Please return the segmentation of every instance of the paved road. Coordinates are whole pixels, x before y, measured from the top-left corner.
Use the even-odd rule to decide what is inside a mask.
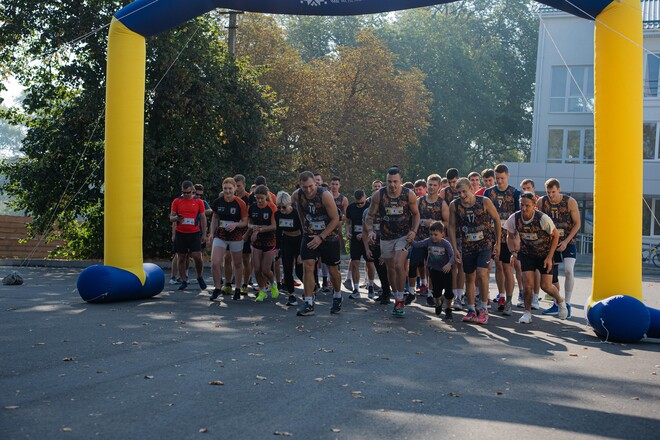
[[[0,286],[0,438],[5,439],[133,439],[181,439],[194,438],[261,439],[280,438],[275,432],[302,439],[463,438],[529,438],[576,439],[599,438],[656,439],[660,430],[660,340],[623,345],[600,342],[586,326],[580,311],[591,285],[590,278],[578,277],[574,299],[574,318],[563,322],[551,317],[538,317],[528,326],[515,324],[520,308],[509,318],[491,315],[491,324],[486,327],[442,322],[428,308],[415,304],[407,309],[405,319],[390,317],[390,308],[362,300],[346,302],[339,316],[329,315],[330,296],[320,296],[315,317],[300,318],[280,301],[260,304],[249,301],[211,303],[195,286],[183,293],[169,289],[152,300],[100,305],[83,303],[74,288],[79,269],[37,268],[22,271],[27,283],[18,287]],[[648,278],[643,287],[648,304],[660,308],[660,283]],[[0,266],[0,276],[11,269]]]

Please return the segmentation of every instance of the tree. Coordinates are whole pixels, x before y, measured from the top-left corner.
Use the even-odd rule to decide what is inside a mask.
[[[103,252],[103,115],[105,84],[106,31],[94,33],[83,40],[64,45],[90,30],[103,28],[124,2],[112,1],[77,2],[73,0],[43,1],[38,9],[29,1],[13,0],[0,9],[0,23],[5,23],[0,38],[0,64],[7,66],[27,90],[21,115],[14,115],[13,122],[24,121],[28,131],[21,149],[25,156],[14,162],[3,162],[0,169],[8,178],[2,189],[13,197],[13,206],[33,216],[35,233],[47,232],[55,223],[70,244],[69,255],[77,257],[101,257]],[[167,214],[171,200],[178,195],[181,181],[188,178],[207,185],[209,197],[220,190],[222,177],[241,171],[257,172],[251,158],[268,158],[277,161],[277,152],[269,150],[270,138],[278,134],[278,107],[270,90],[259,84],[257,71],[228,55],[221,37],[224,31],[212,16],[204,16],[151,39],[147,43],[147,94],[145,114],[144,240],[145,256],[167,256],[170,251]]]
[[[378,33],[399,57],[399,67],[416,66],[426,74],[425,85],[433,95],[432,114],[428,137],[424,138],[420,148],[411,150],[411,161],[415,175],[425,176],[432,172],[444,173],[448,167],[457,167],[464,174],[472,170],[479,170],[504,160],[522,160],[529,156],[530,144],[537,32],[534,17],[528,7],[528,2],[477,0],[467,0],[462,2],[402,12]]]

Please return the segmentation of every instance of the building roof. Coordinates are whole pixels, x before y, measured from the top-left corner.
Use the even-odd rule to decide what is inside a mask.
[[[660,29],[660,0],[640,0],[642,12],[643,26],[645,30],[650,29]],[[537,10],[541,13],[563,13],[555,8],[545,5],[540,5]]]

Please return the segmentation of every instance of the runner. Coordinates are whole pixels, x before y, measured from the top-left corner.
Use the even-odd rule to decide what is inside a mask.
[[[493,169],[484,169],[481,174],[482,181],[484,186],[477,191],[475,195],[483,196],[486,189],[493,187],[495,184],[495,173]]]
[[[436,221],[441,221],[448,222],[449,210],[449,205],[439,195],[441,177],[437,174],[431,174],[427,179],[427,194],[418,200],[418,208],[420,216],[420,226],[415,240],[424,240],[429,237],[430,225]],[[416,247],[412,250],[409,274],[409,283],[412,285],[416,276],[418,267],[424,267],[428,254],[426,247]],[[436,304],[432,290],[428,288],[426,276],[426,272],[423,272],[420,289],[419,293],[427,298],[427,305],[435,307]]]
[[[471,187],[473,192],[474,192],[476,196],[477,194],[481,188],[481,182],[479,173],[473,171],[468,174],[468,178],[470,181]]]
[[[255,301],[262,302],[267,296],[267,290],[270,290],[272,298],[276,299],[279,294],[278,288],[273,273],[271,269],[275,252],[275,233],[276,229],[275,214],[277,210],[276,206],[269,200],[271,194],[265,185],[258,185],[253,194],[256,201],[248,209],[249,226],[252,230],[251,244],[252,248],[252,262],[255,275],[259,288],[259,291]]]
[[[436,315],[441,315],[443,302],[446,304],[445,312],[445,320],[452,320],[452,313],[451,302],[454,296],[452,287],[451,270],[454,261],[454,253],[450,243],[445,238],[445,231],[444,224],[440,221],[432,221],[429,228],[429,238],[419,241],[413,241],[411,245],[415,248],[425,248],[428,252],[428,267],[433,286],[433,290],[432,297]],[[443,301],[443,289],[444,291],[444,299],[447,301]]]
[[[381,180],[376,180],[372,182],[372,193],[381,189],[383,185]]]
[[[545,182],[547,195],[540,198],[537,202],[537,208],[549,216],[554,221],[558,231],[560,241],[554,256],[555,264],[553,268],[553,282],[559,290],[558,269],[558,263],[563,261],[565,278],[564,293],[568,310],[568,317],[572,316],[570,303],[574,286],[574,268],[576,261],[577,251],[575,238],[581,227],[581,218],[576,200],[570,196],[562,195],[559,180],[552,178]],[[559,307],[555,304],[541,313],[548,315],[553,315],[559,312]]]
[[[247,230],[248,222],[248,211],[245,202],[240,198],[236,196],[236,181],[232,178],[225,178],[222,185],[223,189],[222,195],[213,201],[211,207],[213,213],[208,241],[212,248],[211,257],[213,278],[215,287],[210,298],[211,301],[215,300],[221,293],[223,265],[226,261],[225,254],[229,252],[232,256],[230,260],[235,276],[235,289],[233,299],[236,300],[240,299],[240,287],[242,280],[243,269],[242,265],[243,237]],[[226,278],[225,285],[231,289],[230,279]]]
[[[518,302],[517,307],[524,308],[523,289],[522,285],[523,285],[522,271],[521,267],[520,260],[516,260],[516,264],[514,266],[515,274],[519,292],[518,297]],[[534,278],[534,283],[532,299],[532,307],[535,311],[539,309],[539,296],[540,292],[541,272],[536,270]],[[522,193],[528,192],[535,193],[535,184],[533,180],[526,178],[521,182],[520,186]],[[535,195],[535,201],[538,201],[539,197]]]
[[[302,282],[303,278],[303,269],[302,264],[297,261],[300,254],[300,250],[302,237],[302,230],[298,213],[292,205],[291,195],[284,191],[280,191],[277,195],[277,206],[278,210],[275,215],[278,236],[280,241],[281,257],[284,275],[284,285],[289,295],[286,306],[294,306],[298,304],[295,294],[295,287],[293,275],[294,269],[297,276]]]
[[[527,324],[532,322],[532,293],[534,281],[534,275],[537,270],[541,272],[541,288],[555,299],[558,310],[557,314],[560,319],[566,319],[568,315],[566,303],[559,293],[558,289],[552,283],[553,256],[557,247],[559,237],[559,233],[549,216],[536,209],[536,196],[530,192],[526,192],[521,195],[520,202],[521,209],[509,217],[506,221],[504,227],[507,231],[507,238],[510,248],[514,249],[511,253],[511,261],[512,265],[519,257],[521,263],[524,281],[524,293],[525,311],[517,323]],[[520,247],[518,251],[517,242]]]
[[[465,274],[460,260],[454,259],[456,260],[452,268],[453,289],[455,296],[453,302],[453,306],[455,310],[462,310],[462,303],[464,299],[465,287]],[[449,206],[452,201],[459,198],[456,188],[456,183],[459,178],[459,171],[455,168],[449,168],[446,172],[446,177],[441,182],[441,189],[439,195]],[[442,182],[446,180],[446,186],[442,189]],[[460,239],[458,244],[460,247]],[[454,251],[458,248],[454,247]]]
[[[335,289],[340,289],[341,278],[338,268],[340,260],[340,253],[338,237],[339,220],[338,211],[330,191],[317,185],[311,172],[305,171],[299,175],[299,189],[295,191],[292,197],[299,215],[300,221],[303,226],[303,235],[300,253],[304,268],[304,301],[297,313],[298,316],[309,316],[314,314],[314,273],[316,269],[316,259],[320,258],[327,266]],[[334,314],[340,312],[343,300],[341,290],[333,290],[333,304],[330,312]]]
[[[515,212],[519,210],[520,191],[512,186],[508,184],[509,174],[508,167],[503,164],[499,164],[494,169],[495,173],[496,185],[487,189],[484,193],[484,197],[489,198],[494,205],[498,213],[500,226],[505,221]],[[495,259],[496,271],[496,282],[498,289],[498,294],[496,298],[498,305],[498,310],[507,315],[511,314],[511,304],[514,287],[514,280],[513,269],[511,265],[511,256],[505,240],[506,234],[504,232],[499,258]]]
[[[339,213],[340,224],[339,233],[339,239],[340,251],[346,248],[345,247],[342,226],[344,222],[348,205],[348,198],[341,194],[339,191],[341,187],[341,179],[335,175],[331,179],[330,188]],[[348,269],[346,277],[345,284],[348,282],[351,275]],[[327,266],[323,269],[323,273],[327,278]]]
[[[416,196],[418,199],[426,195],[427,193],[427,182],[423,179],[417,179],[414,184],[414,188]]]
[[[207,286],[203,278],[203,263],[201,253],[201,241],[205,240],[207,224],[204,202],[195,198],[194,184],[190,181],[183,181],[182,186],[182,196],[173,200],[169,217],[171,222],[176,222],[175,247],[178,257],[179,276],[182,280],[178,290],[185,290],[189,284],[186,272],[188,264],[188,252],[193,259],[196,267],[198,282],[201,290],[205,290]]]
[[[393,167],[388,170],[386,187],[373,194],[366,221],[370,241],[375,241],[374,220],[377,212],[382,219],[380,223],[381,243],[381,254],[386,263],[389,281],[392,286],[395,299],[395,304],[392,314],[399,316],[404,315],[404,288],[406,279],[405,262],[409,243],[413,241],[419,226],[419,212],[414,192],[402,186],[402,178],[400,168]]]
[[[355,201],[348,206],[346,213],[345,232],[350,241],[350,262],[348,272],[348,276],[344,283],[344,287],[351,292],[348,298],[355,299],[360,298],[359,286],[360,272],[360,259],[364,257],[366,267],[367,279],[368,298],[372,299],[375,297],[374,288],[375,268],[373,260],[367,257],[365,245],[362,239],[363,231],[363,215],[368,206],[365,192],[361,190],[356,190],[354,194]]]
[[[456,183],[456,190],[460,198],[450,203],[449,222],[449,236],[455,255],[455,259],[461,262],[466,276],[467,315],[463,318],[463,322],[474,322],[482,324],[488,324],[488,312],[487,308],[488,298],[489,272],[489,264],[492,257],[498,258],[500,250],[501,228],[497,212],[493,204],[488,198],[474,195],[469,180],[461,177]],[[481,304],[477,311],[475,308],[475,282],[479,288]]]

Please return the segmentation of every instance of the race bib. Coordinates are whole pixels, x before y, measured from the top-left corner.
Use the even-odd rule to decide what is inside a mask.
[[[292,219],[288,219],[282,218],[280,219],[279,220],[279,227],[286,228],[290,228],[294,226],[294,220]]]
[[[355,225],[354,228],[354,232],[357,233],[362,233],[363,231],[363,226],[361,225]]]
[[[315,221],[317,222],[312,222],[311,221],[310,226],[313,231],[322,231],[326,229],[326,223],[323,221]]]
[[[432,246],[434,247],[429,247],[429,254],[435,257],[440,257],[445,255],[445,248],[443,247],[438,247]]]
[[[385,211],[386,213],[386,215],[403,215],[404,209],[403,207],[397,206],[386,207]]]
[[[466,236],[466,241],[470,242],[474,242],[479,241],[484,239],[484,235],[482,230],[474,233],[467,233]]]
[[[520,235],[523,240],[530,241],[534,241],[538,240],[538,235],[535,233],[520,233]]]
[[[233,222],[223,220],[221,221],[220,222],[220,227],[223,228],[227,228],[228,225],[232,223]]]
[[[195,218],[184,218],[181,223],[183,225],[195,225]]]

